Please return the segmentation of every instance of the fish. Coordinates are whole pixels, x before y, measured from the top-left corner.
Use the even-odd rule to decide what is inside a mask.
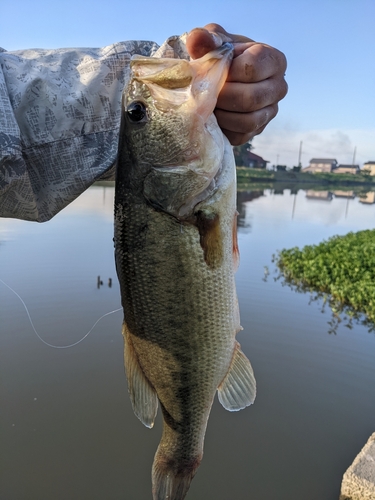
[[[118,157],[116,170],[114,239],[116,268],[119,281],[124,317],[122,331],[124,339],[124,361],[129,393],[135,415],[149,428],[153,427],[159,403],[163,417],[163,429],[152,467],[152,492],[154,500],[183,500],[202,459],[204,438],[210,412],[216,392],[223,407],[232,412],[242,409],[255,402],[256,384],[252,367],[235,337],[241,329],[234,274],[238,266],[239,256],[237,240],[236,171],[232,146],[222,132],[213,113],[219,93],[226,79],[233,54],[233,45],[225,42],[221,47],[196,60],[132,56],[129,82],[123,93]]]

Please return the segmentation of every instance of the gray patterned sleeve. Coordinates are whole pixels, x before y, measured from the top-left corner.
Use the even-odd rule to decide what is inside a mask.
[[[10,52],[0,50],[0,216],[43,222],[48,220],[66,206],[98,179],[113,178],[117,149],[120,115],[121,95],[128,76],[130,57],[135,54],[159,57],[187,57],[182,37],[172,37],[159,48],[154,42],[124,42],[97,49],[30,50]]]

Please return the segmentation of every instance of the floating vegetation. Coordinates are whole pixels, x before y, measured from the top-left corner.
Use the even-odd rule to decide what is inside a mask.
[[[328,303],[337,321],[341,321],[340,316],[343,312],[350,321],[346,326],[351,327],[352,319],[360,320],[361,313],[366,314],[366,319],[360,322],[369,326],[371,330],[375,331],[375,230],[366,230],[355,233],[351,232],[344,236],[335,236],[317,245],[306,246],[301,250],[296,247],[279,251],[274,260],[281,273],[279,277],[284,277],[285,283],[292,286],[298,291],[306,291],[313,292],[312,300],[323,299],[323,306]]]

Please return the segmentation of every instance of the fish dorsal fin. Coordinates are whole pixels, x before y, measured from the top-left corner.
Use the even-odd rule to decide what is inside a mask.
[[[229,369],[224,379],[218,388],[218,397],[220,402],[224,408],[230,411],[238,411],[250,405],[254,402],[256,394],[256,383],[253,371],[250,362],[240,349],[240,345],[237,341],[232,361]]]
[[[128,382],[128,388],[133,408],[134,413],[146,427],[152,428],[157,413],[158,401],[156,393],[144,374],[140,366],[135,352],[132,343],[129,332],[124,322],[123,328],[124,344],[124,353],[125,369]]]

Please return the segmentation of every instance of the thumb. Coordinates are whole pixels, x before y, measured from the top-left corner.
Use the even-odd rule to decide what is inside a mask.
[[[210,51],[220,47],[225,42],[231,42],[237,44],[242,44],[251,42],[255,42],[246,36],[228,33],[222,26],[214,23],[211,23],[202,28],[195,28],[188,33],[186,41],[186,47],[191,58],[195,59],[203,56]]]
[[[196,59],[202,57],[207,53],[221,46],[227,37],[223,36],[221,33],[211,32],[204,28],[195,28],[188,33],[186,40],[186,48],[188,52],[192,59]]]

